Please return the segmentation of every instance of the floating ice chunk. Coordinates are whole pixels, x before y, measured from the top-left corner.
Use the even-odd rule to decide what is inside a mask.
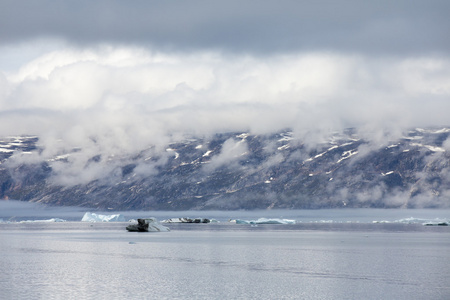
[[[67,221],[59,218],[50,218],[52,219],[40,220],[28,220],[20,221],[20,223],[44,223],[61,222],[65,222]]]
[[[119,214],[111,215],[104,215],[87,212],[86,212],[81,221],[84,222],[126,222],[126,221],[123,215]]]
[[[217,222],[217,221],[213,219],[201,218],[193,218],[195,219],[189,218],[172,218],[161,221],[164,223],[206,223]]]
[[[260,218],[257,220],[240,220],[242,219],[231,220],[229,221],[238,224],[295,224],[296,222],[295,220],[283,219],[277,219],[279,218],[272,219],[264,218]]]
[[[445,219],[441,219],[435,218],[437,219],[429,220],[426,222],[422,224],[425,226],[448,226],[450,225],[450,221]]]
[[[422,223],[427,220],[424,219],[411,217],[407,218],[405,218],[393,221],[396,223],[402,223],[409,224]]]
[[[422,224],[425,226],[449,226],[449,223],[447,222],[427,222]]]
[[[437,219],[439,218],[433,219],[428,219],[420,218],[411,217],[407,218],[404,218],[392,221],[384,220],[378,221],[373,221],[373,223],[391,223],[412,224],[422,224],[428,226],[446,226],[450,224],[450,221],[445,219]]]
[[[166,232],[171,230],[167,227],[162,225],[158,222],[156,218],[152,217],[151,218],[141,219],[137,220],[138,224],[132,224],[127,226],[126,228],[128,231],[141,232]],[[136,221],[134,220],[129,220],[132,221]]]

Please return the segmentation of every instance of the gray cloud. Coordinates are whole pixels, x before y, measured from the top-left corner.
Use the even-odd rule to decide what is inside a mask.
[[[130,150],[144,147],[158,139],[167,143],[166,135],[181,132],[200,135],[226,131],[250,131],[256,133],[272,132],[285,128],[292,128],[299,134],[309,134],[312,143],[319,141],[321,132],[349,127],[357,127],[366,132],[378,131],[387,132],[396,127],[396,132],[411,126],[447,125],[450,105],[447,100],[450,94],[450,60],[440,57],[406,57],[402,59],[381,59],[357,55],[347,55],[328,53],[307,53],[291,55],[275,55],[263,58],[244,56],[231,56],[210,52],[200,52],[192,54],[169,54],[132,47],[109,47],[69,49],[50,52],[26,64],[16,72],[10,72],[0,78],[0,94],[1,134],[37,134],[54,135],[69,142],[71,147],[78,147],[82,140],[115,141],[108,148]],[[314,130],[318,135],[311,135]]]
[[[290,52],[319,50],[397,55],[441,52],[449,53],[450,41],[446,36],[450,28],[448,13],[450,5],[446,0],[380,1],[372,2],[351,0],[339,1],[293,1],[289,0],[275,1],[147,1],[141,0],[131,1],[54,1],[50,0],[28,1],[6,0],[1,3],[0,16],[0,40],[3,44],[41,37],[56,37],[81,45],[107,43],[145,45],[178,51],[205,49],[247,53],[259,53]]]
[[[360,136],[378,143],[401,134],[403,129],[414,126],[449,125],[450,67],[448,32],[450,28],[448,1],[391,1],[365,2],[353,0],[343,1],[130,1],[5,1],[0,3],[0,135],[26,134],[39,135],[42,150],[38,157],[16,157],[20,160],[51,159],[76,148],[83,150],[70,156],[70,168],[59,162],[53,162],[60,180],[70,181],[84,170],[80,183],[91,180],[106,170],[113,172],[115,165],[108,165],[108,157],[149,150],[161,155],[169,142],[188,135],[205,136],[216,132],[247,131],[258,134],[289,128],[308,146],[313,147],[324,140],[331,131],[355,126]],[[158,160],[135,170],[140,174],[153,174],[157,165],[164,162],[165,155]],[[226,151],[212,163],[218,166],[233,155]],[[89,160],[98,153],[103,155],[96,164],[89,165]]]

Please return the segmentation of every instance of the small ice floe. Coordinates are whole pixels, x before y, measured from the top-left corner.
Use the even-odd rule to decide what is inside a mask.
[[[405,218],[394,220],[375,220],[371,222],[374,224],[383,224],[394,223],[409,224],[413,224],[422,223],[426,220],[412,217],[408,217],[410,218]]]
[[[425,226],[449,226],[449,220],[435,219],[434,220],[430,220],[422,224]]]
[[[203,218],[171,218],[161,221],[164,223],[206,223],[217,222],[217,221],[213,219]]]
[[[272,219],[264,218],[260,218],[256,220],[240,220],[242,219],[231,220],[229,221],[238,224],[249,224],[253,225],[258,224],[295,224],[296,222],[295,220],[285,219],[277,219],[279,218]]]
[[[432,222],[426,222],[428,223],[423,223],[424,226],[449,226],[449,223],[445,222],[436,222],[438,223]]]
[[[59,218],[50,218],[52,219],[40,220],[28,220],[20,221],[20,223],[46,223],[61,222],[65,222],[67,221]]]
[[[423,223],[428,221],[427,219],[411,217],[407,218],[405,218],[393,221],[395,222],[393,223],[413,224],[418,224]]]
[[[126,222],[125,218],[123,215],[119,214],[107,215],[103,215],[94,213],[86,212],[83,217],[81,221],[84,222]]]
[[[425,226],[448,226],[449,224],[449,220],[441,219],[436,218],[431,220],[422,218],[408,217],[410,218],[404,218],[396,220],[391,221],[385,220],[377,221],[373,221],[374,225],[376,223],[387,223],[414,224],[421,224]]]
[[[126,227],[127,230],[131,232],[166,232],[171,230],[169,228],[162,225],[157,221],[157,219],[152,217],[152,218],[141,219],[137,219],[137,224],[131,224]]]

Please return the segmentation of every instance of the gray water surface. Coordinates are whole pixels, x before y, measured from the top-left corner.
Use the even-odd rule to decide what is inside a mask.
[[[418,224],[318,224],[272,225],[200,224],[169,224],[171,232],[143,233],[131,233],[124,230],[126,223],[94,223],[67,222],[63,223],[22,223],[0,224],[0,283],[1,299],[287,299],[450,299],[450,226],[425,226]]]

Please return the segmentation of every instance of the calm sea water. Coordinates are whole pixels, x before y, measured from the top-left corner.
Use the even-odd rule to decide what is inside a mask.
[[[225,222],[213,224],[166,224],[172,231],[152,233],[132,233],[125,230],[126,223],[91,223],[75,222],[53,223],[0,223],[0,299],[302,299],[450,299],[450,226],[424,226],[419,222],[395,222],[406,212],[390,212],[382,218],[366,211],[358,217],[351,213],[324,211],[311,214],[328,214],[332,221],[318,217],[306,218],[307,212],[296,212],[298,218],[304,216],[303,222],[292,225],[242,225]],[[420,214],[426,218],[445,217],[446,212],[424,212]],[[362,222],[374,218],[379,221],[393,217],[389,223]],[[247,213],[238,217],[257,219],[260,215]],[[225,219],[221,212],[216,217]]]

